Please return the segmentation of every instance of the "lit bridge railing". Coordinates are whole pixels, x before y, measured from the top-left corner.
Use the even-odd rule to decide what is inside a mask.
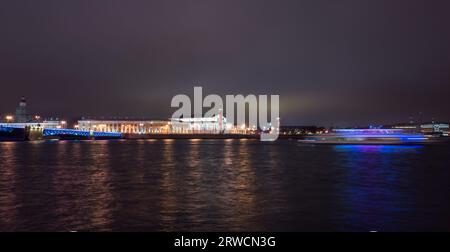
[[[73,136],[91,138],[89,137],[98,138],[109,138],[107,137],[116,138],[120,138],[122,137],[122,133],[112,132],[98,132],[92,131],[94,132],[88,131],[69,129],[44,129],[43,134],[44,137],[57,136]]]
[[[45,136],[72,136],[89,137],[91,136],[89,131],[85,131],[68,129],[44,129],[43,134]]]
[[[94,138],[101,137],[107,137],[120,138],[122,137],[122,133],[114,132],[93,132],[93,134],[92,134]]]

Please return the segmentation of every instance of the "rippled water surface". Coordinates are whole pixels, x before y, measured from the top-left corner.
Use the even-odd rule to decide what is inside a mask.
[[[141,140],[135,141],[76,141],[0,142],[0,231],[209,231],[403,231],[450,230],[450,146],[303,146],[294,141],[285,140],[274,143],[264,143],[252,140]]]

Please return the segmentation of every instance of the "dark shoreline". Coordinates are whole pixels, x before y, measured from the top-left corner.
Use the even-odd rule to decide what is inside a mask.
[[[122,139],[260,139],[260,134],[148,134],[144,135],[136,134],[124,134]],[[302,135],[279,135],[278,139],[302,139],[306,136]]]

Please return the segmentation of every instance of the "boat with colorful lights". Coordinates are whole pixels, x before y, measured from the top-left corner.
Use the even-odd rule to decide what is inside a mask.
[[[404,131],[403,129],[335,129],[330,132],[331,133],[304,137],[306,138],[297,141],[301,143],[310,144],[347,144],[370,145],[412,145],[433,143],[448,142],[447,138],[443,138],[436,136]]]

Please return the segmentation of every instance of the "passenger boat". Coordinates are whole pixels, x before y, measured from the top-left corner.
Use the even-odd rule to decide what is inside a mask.
[[[406,132],[402,129],[337,129],[328,134],[317,135],[305,137],[304,139],[298,140],[300,143],[317,144],[356,144],[379,145],[400,145],[421,144],[433,142],[437,139],[435,138],[417,133]]]

